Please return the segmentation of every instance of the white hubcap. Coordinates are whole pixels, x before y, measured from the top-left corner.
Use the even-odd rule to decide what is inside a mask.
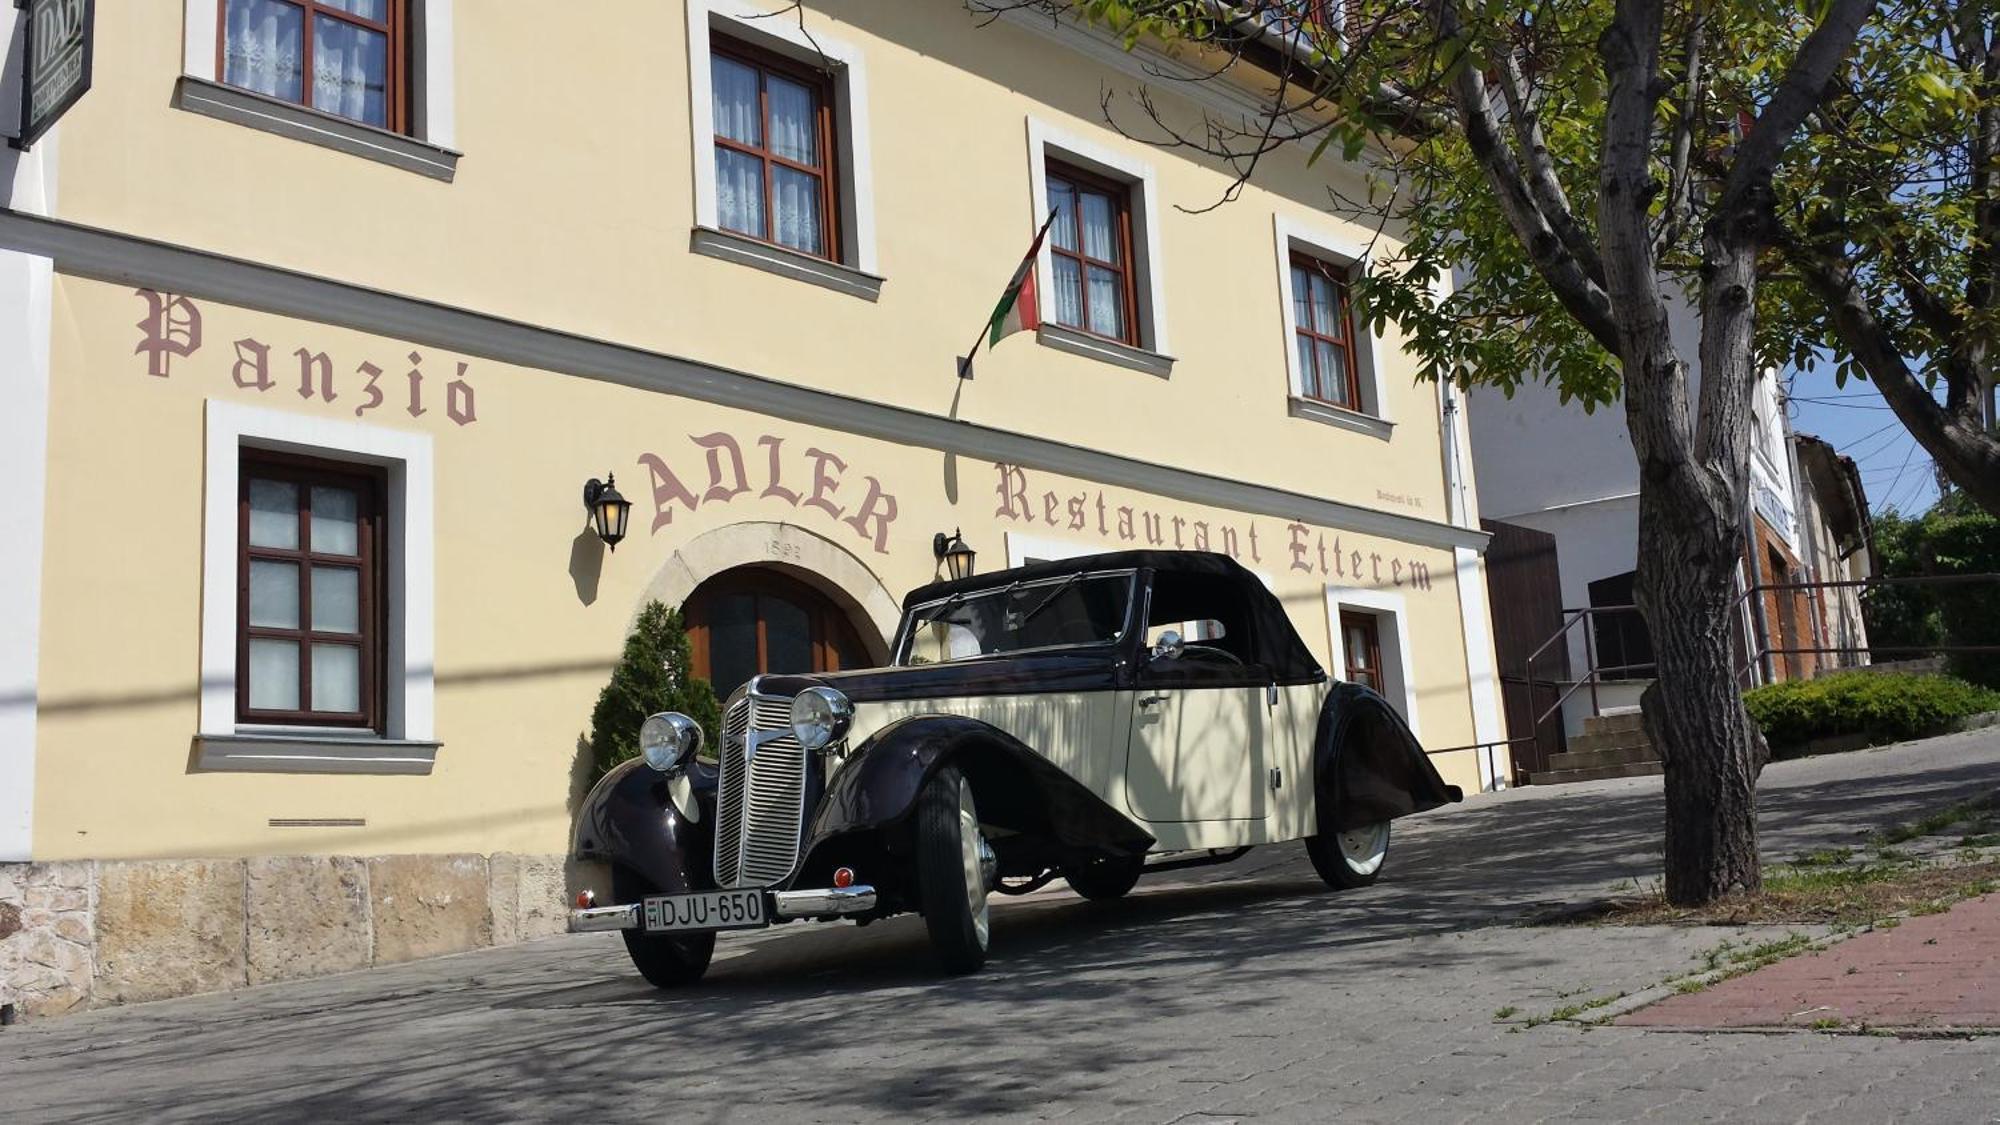
[[[965,887],[971,916],[980,947],[984,950],[989,940],[989,918],[987,877],[982,852],[988,850],[979,829],[979,824],[969,784],[961,779],[959,789],[959,828]]]
[[[1355,874],[1368,875],[1375,873],[1385,860],[1389,837],[1389,823],[1385,822],[1339,832],[1336,837],[1343,860]]]

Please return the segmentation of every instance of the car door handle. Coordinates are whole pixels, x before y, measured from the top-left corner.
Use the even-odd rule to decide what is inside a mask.
[[[1160,694],[1141,697],[1137,702],[1140,707],[1149,707],[1169,701],[1169,696]]]

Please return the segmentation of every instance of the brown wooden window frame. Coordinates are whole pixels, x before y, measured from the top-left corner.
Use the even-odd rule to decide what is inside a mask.
[[[1308,350],[1309,361],[1300,370],[1300,397],[1321,405],[1365,415],[1373,413],[1362,394],[1350,289],[1352,273],[1346,268],[1321,258],[1294,250],[1290,256],[1290,267],[1327,280],[1335,288],[1337,334],[1321,331],[1317,324],[1294,323],[1294,340],[1290,342],[1296,356],[1298,337],[1312,341],[1314,346]],[[1344,381],[1349,397],[1345,403],[1326,396],[1323,391],[1329,384],[1327,373],[1321,371],[1317,344],[1322,341],[1336,345],[1345,357],[1344,371],[1332,374]],[[1310,293],[1293,292],[1294,320],[1301,306],[1309,321],[1313,316],[1314,303]]]
[[[303,11],[301,50],[301,87],[299,100],[277,99],[368,128],[379,128],[405,136],[411,133],[410,112],[412,76],[409,25],[410,0],[388,0],[387,19],[380,21],[368,19],[321,0],[276,0]],[[313,42],[317,16],[323,16],[349,25],[386,35],[385,123],[380,125],[321,109],[313,105]],[[216,80],[222,83],[227,72],[227,22],[230,0],[217,0]]]
[[[383,730],[388,638],[386,540],[386,472],[370,466],[256,449],[243,449],[239,455],[237,550],[235,715],[237,723]],[[249,643],[254,637],[293,641],[299,645],[299,709],[286,711],[250,707]],[[360,712],[324,712],[311,709],[311,650],[315,642],[360,648]],[[289,562],[299,566],[299,624],[294,630],[249,624],[250,565],[253,560]],[[251,479],[293,482],[300,490],[297,549],[251,546],[249,530]],[[314,564],[359,568],[360,634],[335,633],[312,630],[311,579]],[[335,555],[311,550],[311,488],[316,485],[351,489],[358,494],[357,556]]]
[[[1070,224],[1076,251],[1060,248],[1053,235],[1044,242],[1052,257],[1050,281],[1055,286],[1054,257],[1063,257],[1078,263],[1080,324],[1070,324],[1055,319],[1054,310],[1059,307],[1052,291],[1044,302],[1046,319],[1071,330],[1135,347],[1141,347],[1137,284],[1138,268],[1133,248],[1132,207],[1133,185],[1095,174],[1050,157],[1044,160],[1044,183],[1049,195],[1053,195],[1052,184],[1063,182],[1079,195],[1085,191],[1108,197],[1113,206],[1116,240],[1123,264],[1088,257],[1084,252],[1082,206],[1073,207]],[[1090,329],[1089,270],[1092,266],[1118,274],[1123,310],[1123,335],[1111,336]]]
[[[1344,660],[1344,680],[1368,686],[1378,694],[1384,694],[1386,690],[1386,674],[1382,665],[1379,618],[1375,614],[1342,609],[1339,614]],[[1356,664],[1356,654],[1347,643],[1349,631],[1354,628],[1362,630],[1367,641],[1363,664]]]
[[[723,57],[757,71],[761,146],[747,144],[711,131],[714,147],[734,151],[762,161],[763,234],[758,235],[722,226],[718,213],[718,229],[788,251],[841,264],[844,260],[841,223],[843,195],[838,159],[835,76],[776,52],[716,33],[710,36],[710,57]],[[782,157],[770,148],[771,139],[768,77],[773,74],[808,87],[815,97],[815,128],[822,164],[817,168]],[[823,252],[816,254],[775,240],[773,163],[819,180]]]

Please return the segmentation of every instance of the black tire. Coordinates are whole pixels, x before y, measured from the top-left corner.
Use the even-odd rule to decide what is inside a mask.
[[[1073,863],[1065,863],[1060,870],[1071,889],[1084,898],[1097,901],[1116,899],[1125,895],[1135,886],[1144,866],[1144,856],[1124,856],[1098,855]]]
[[[1357,831],[1364,833],[1380,833],[1379,856],[1371,865],[1365,861],[1358,864],[1343,850],[1338,833],[1326,833],[1305,838],[1306,850],[1315,870],[1326,884],[1335,890],[1354,889],[1369,886],[1376,882],[1386,864],[1391,824],[1386,821]]]
[[[700,980],[711,962],[716,935],[712,933],[675,937],[652,935],[636,929],[620,931],[630,959],[642,977],[655,987],[664,989],[690,985]],[[613,893],[618,904],[636,903],[660,891],[635,873],[618,866],[613,872]]]
[[[935,956],[944,972],[955,975],[976,972],[986,962],[990,936],[990,920],[986,902],[988,891],[978,866],[977,814],[969,787],[956,766],[943,766],[927,780],[918,797],[914,819],[915,867],[922,911]],[[969,819],[975,837],[968,843],[963,828]]]

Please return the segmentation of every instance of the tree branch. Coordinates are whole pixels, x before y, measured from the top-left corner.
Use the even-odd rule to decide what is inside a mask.
[[[2000,437],[1982,431],[1974,407],[1950,411],[1936,402],[1929,390],[1910,369],[1903,355],[1891,345],[1890,334],[1878,320],[1849,266],[1795,240],[1784,243],[1785,253],[1807,285],[1825,303],[1837,334],[1864,369],[1902,425],[1960,487],[1988,511],[2000,511]]]
[[[1586,274],[1598,287],[1604,284],[1603,266],[1591,234],[1578,220],[1557,176],[1541,126],[1538,112],[1533,103],[1515,51],[1509,48],[1499,54],[1500,83],[1515,137],[1525,165],[1528,191],[1549,225]]]
[[[1453,98],[1470,150],[1484,172],[1501,211],[1535,267],[1568,313],[1609,351],[1619,352],[1619,336],[1605,288],[1597,282],[1556,232],[1536,202],[1520,166],[1509,149],[1483,77],[1477,66],[1463,65],[1451,83]],[[1434,0],[1434,19],[1441,40],[1454,40],[1462,35],[1453,0]]]

